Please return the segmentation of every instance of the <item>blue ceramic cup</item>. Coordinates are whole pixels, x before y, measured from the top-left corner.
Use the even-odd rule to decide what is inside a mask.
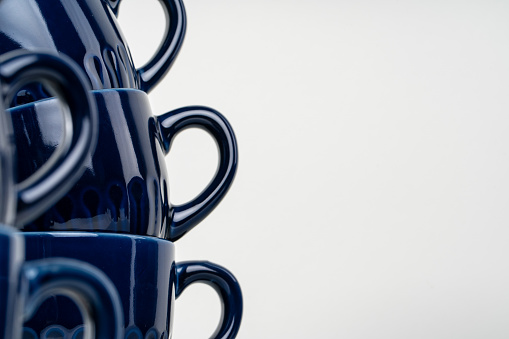
[[[118,234],[67,232],[35,232],[25,234],[27,260],[37,260],[63,256],[84,261],[102,270],[114,284],[119,293],[125,317],[124,326],[126,339],[167,339],[172,337],[172,322],[175,301],[188,286],[198,281],[210,285],[217,291],[223,305],[223,312],[220,323],[212,339],[228,339],[236,337],[242,319],[242,295],[238,282],[230,272],[214,263],[200,261],[175,263],[174,243],[157,238]],[[63,298],[55,297],[46,301],[32,319],[25,323],[25,331],[31,333],[43,333],[49,327],[58,327],[66,331],[79,327],[82,321],[76,312],[74,304]]]
[[[185,34],[186,22],[185,11],[181,0],[160,0],[165,13],[167,22],[161,44],[149,62],[141,68],[135,67],[127,44],[116,19],[120,0],[36,0],[30,1],[0,0],[0,54],[17,49],[66,54],[72,59],[87,73],[92,89],[117,88],[136,88],[148,92],[162,79],[171,66],[179,51]],[[17,104],[37,100],[48,96],[42,88],[31,86],[21,92]],[[139,1],[141,6],[144,1]]]
[[[129,89],[113,89],[92,92],[99,111],[99,129],[98,146],[84,173],[77,183],[62,199],[35,221],[22,227],[23,231],[83,231],[124,233],[153,236],[174,241],[182,236],[210,213],[226,194],[234,178],[237,164],[237,146],[233,130],[221,114],[209,108],[198,106],[181,108],[159,116],[153,116],[147,95],[144,91]],[[216,140],[219,150],[219,165],[215,176],[206,188],[193,200],[183,205],[172,206],[169,199],[169,190],[165,160],[175,135],[189,127],[203,128]],[[29,157],[18,158],[18,177],[22,180],[37,170],[47,161],[61,137],[61,129],[45,123],[52,120],[58,127],[59,115],[56,99],[47,99],[7,110],[12,117],[18,149]]]
[[[118,339],[124,338],[123,325],[123,312],[119,296],[114,286],[108,277],[98,269],[87,263],[73,259],[61,258],[54,258],[25,262],[25,247],[23,235],[11,227],[0,225],[0,339],[20,339],[24,331],[23,338],[51,338],[48,336],[32,337],[33,332],[26,329],[22,331],[23,322],[30,319],[37,311],[40,305],[48,298],[52,298],[56,295],[67,296],[75,308],[72,312],[76,312],[75,316],[81,315],[86,320],[84,325],[74,330],[87,338]]]
[[[44,54],[35,54],[19,51],[1,55],[0,60],[0,199],[0,223],[20,226],[32,220],[58,200],[74,183],[84,171],[83,165],[91,151],[95,148],[97,133],[97,113],[82,73],[68,58]],[[15,166],[15,152],[19,159],[23,158],[27,161],[32,161],[13,142],[13,134],[10,116],[3,109],[19,88],[33,80],[46,84],[60,100],[55,99],[56,106],[63,115],[58,117],[62,120],[64,133],[54,154],[43,162],[38,169],[22,180],[16,181]]]

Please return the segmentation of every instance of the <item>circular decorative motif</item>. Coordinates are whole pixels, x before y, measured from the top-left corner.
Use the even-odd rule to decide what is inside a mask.
[[[23,332],[22,339],[83,339],[84,335],[84,328],[83,324],[72,329],[68,329],[59,325],[52,325],[47,327],[41,331],[40,336],[37,335],[36,331],[28,327],[23,327]],[[164,339],[169,337],[166,331],[159,336],[156,329],[153,328],[148,331],[144,338],[139,328],[133,326],[126,329],[125,335],[125,339]]]

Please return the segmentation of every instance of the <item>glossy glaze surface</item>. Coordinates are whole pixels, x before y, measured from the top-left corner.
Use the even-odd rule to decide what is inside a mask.
[[[185,35],[186,23],[185,11],[181,0],[162,0],[161,3],[166,15],[167,22],[163,39],[158,49],[148,63],[140,68],[135,67],[127,44],[116,19],[121,0],[36,0],[32,1],[2,0],[0,4],[0,54],[19,49],[25,49],[31,51],[43,51],[56,54],[61,53],[69,56],[86,72],[92,89],[117,88],[135,88],[148,91],[162,79],[171,66],[179,51]],[[47,93],[39,87],[32,86],[21,92],[18,104],[48,97]]]
[[[69,59],[41,53],[36,54],[20,51],[3,54],[0,58],[0,100],[0,156],[0,223],[20,226],[32,220],[57,201],[74,183],[84,171],[83,165],[89,154],[95,149],[97,134],[97,113],[84,76],[79,68]],[[3,108],[21,86],[34,81],[45,82],[61,100],[55,100],[57,109],[67,108],[65,128],[67,132],[59,142],[61,146],[53,157],[41,163],[40,168],[16,183],[15,162],[15,152],[21,158],[29,156],[21,151],[13,144],[11,119],[9,114],[4,114]]]
[[[122,339],[124,335],[122,324],[123,316],[120,300],[117,292],[111,281],[99,270],[86,262],[63,258],[50,258],[25,262],[25,244],[22,234],[7,226],[0,225],[0,337],[17,339],[21,338],[23,321],[30,318],[37,310],[43,301],[56,295],[68,296],[79,314],[85,315],[93,324],[87,322],[81,329],[88,333],[89,338],[93,337],[105,339]]]
[[[208,284],[217,291],[223,304],[223,316],[217,331],[211,338],[218,339],[236,338],[242,316],[242,295],[238,282],[229,271],[212,263],[199,261],[175,263],[174,243],[157,238],[115,234],[103,234],[68,232],[42,232],[40,233],[25,233],[27,261],[63,256],[85,261],[99,268],[109,277],[116,287],[123,303],[125,335],[125,339],[155,339],[172,337],[172,315],[175,300],[191,283],[200,282]],[[67,331],[79,331],[81,320],[74,311],[74,306],[67,299],[55,297],[45,302],[35,316],[25,323],[26,334],[40,333],[58,327]]]
[[[95,231],[148,235],[173,240],[177,240],[209,214],[226,194],[234,178],[237,164],[237,146],[233,131],[224,117],[218,112],[206,107],[197,106],[181,108],[156,117],[152,115],[147,94],[138,90],[122,90],[92,91],[100,115],[98,146],[82,177],[66,196],[34,222],[21,228],[25,231],[60,231],[64,230]],[[212,135],[219,147],[219,165],[215,176],[206,188],[194,200],[182,205],[172,207],[169,197],[169,190],[165,158],[169,151],[173,139],[180,131],[191,127],[202,128]],[[27,156],[18,159],[18,177],[23,180],[43,164],[58,144],[62,133],[58,125],[60,120],[56,100],[50,99],[8,110],[11,114],[15,131],[15,139],[20,151]]]

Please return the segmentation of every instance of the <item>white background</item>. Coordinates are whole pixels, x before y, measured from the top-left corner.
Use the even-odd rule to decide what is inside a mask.
[[[176,243],[178,260],[207,259],[229,268],[240,281],[244,296],[244,316],[238,339],[327,338],[491,338],[509,338],[509,2],[502,0],[454,1],[238,0],[186,0],[189,29],[179,57],[163,82],[149,95],[155,115],[186,105],[204,104],[223,112],[234,128],[238,139],[240,156],[237,178],[227,196],[207,219]],[[215,171],[217,152],[212,139],[203,131],[187,131],[178,136],[168,160],[172,202],[182,203],[201,191]],[[138,67],[149,58],[160,40],[164,19],[158,1],[123,0],[119,19]],[[208,338],[219,320],[220,304],[214,291],[206,286],[192,286],[177,301],[174,329],[174,338]]]

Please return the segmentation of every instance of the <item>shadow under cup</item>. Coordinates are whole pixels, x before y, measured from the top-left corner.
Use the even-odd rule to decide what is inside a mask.
[[[224,268],[209,262],[175,262],[174,244],[166,240],[150,237],[116,234],[68,232],[35,232],[25,234],[27,261],[57,257],[65,257],[81,260],[98,268],[106,274],[117,288],[123,308],[126,339],[166,339],[172,337],[172,321],[175,301],[186,287],[195,282],[205,283],[213,287],[219,295],[223,305],[223,313],[220,324],[212,338],[235,338],[238,332],[242,315],[242,297],[240,288],[234,276]],[[60,336],[67,338],[74,338],[74,329],[79,330],[82,321],[75,310],[75,306],[67,299],[56,296],[44,302],[35,316],[25,323],[25,336],[31,333],[47,333],[49,329],[61,331]]]
[[[86,171],[67,195],[35,221],[21,227],[22,231],[83,231],[124,233],[153,236],[175,241],[206,217],[217,205],[227,192],[234,178],[237,164],[237,147],[233,130],[225,118],[218,112],[206,107],[194,106],[178,109],[159,116],[153,116],[147,94],[139,90],[129,89],[111,89],[92,92],[98,108],[99,118],[99,136],[96,151],[86,164]],[[210,183],[196,198],[186,204],[175,206],[170,204],[168,182],[165,158],[169,151],[172,140],[181,130],[195,126],[206,130],[216,140],[219,150],[219,165],[216,174]],[[18,153],[25,155],[18,158],[17,174],[20,181],[28,177],[46,163],[59,144],[62,136],[62,116],[57,99],[47,99],[9,109],[13,123]]]

